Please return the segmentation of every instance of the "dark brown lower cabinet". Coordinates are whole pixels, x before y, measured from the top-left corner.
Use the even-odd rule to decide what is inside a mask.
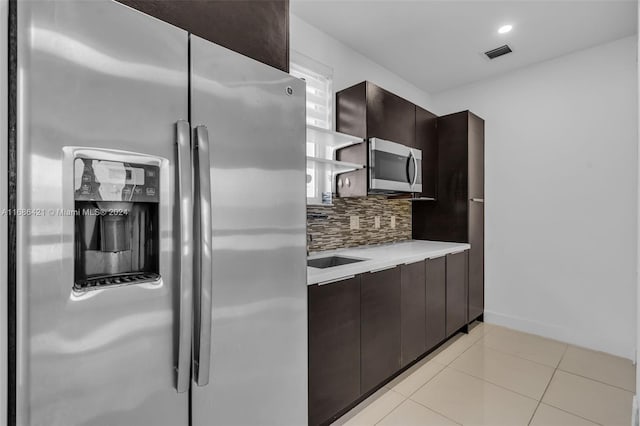
[[[400,369],[401,347],[401,337],[400,268],[396,267],[372,273],[361,274],[361,394],[368,392],[391,376]]]
[[[401,367],[405,366],[416,359],[424,353],[426,349],[426,326],[425,263],[423,260],[412,264],[401,265]]]
[[[360,274],[354,278],[344,280],[330,284],[309,286],[308,291],[309,363],[309,425],[318,425],[325,422],[359,398],[360,394]]]
[[[469,251],[469,283],[468,320],[471,321],[483,314],[484,308],[484,203],[477,201],[469,201],[469,232],[471,248]]]
[[[468,298],[468,288],[467,251],[459,253],[451,254],[446,255],[446,334],[448,338],[459,329],[467,324],[467,320],[468,308],[467,304]]]
[[[466,251],[437,258],[363,274],[329,284],[308,286],[309,379],[309,426],[327,423],[342,411],[379,386],[413,361],[432,349],[465,325],[475,312],[469,304],[472,297],[481,300],[470,289],[470,261],[478,261]]]
[[[426,268],[426,350],[430,350],[446,338],[446,256],[425,260]]]

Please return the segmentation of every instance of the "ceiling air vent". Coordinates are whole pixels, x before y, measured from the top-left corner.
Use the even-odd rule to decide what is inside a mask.
[[[512,50],[508,45],[504,45],[486,52],[485,53],[486,56],[490,59],[494,59],[498,57],[512,52]]]

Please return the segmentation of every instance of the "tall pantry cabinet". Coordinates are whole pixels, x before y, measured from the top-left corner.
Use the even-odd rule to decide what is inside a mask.
[[[412,203],[412,217],[413,239],[419,239],[470,243],[471,247],[468,260],[469,273],[468,278],[468,323],[482,316],[484,307],[484,120],[469,111],[464,111],[439,117],[437,122],[438,142],[438,176],[436,201],[420,201]]]

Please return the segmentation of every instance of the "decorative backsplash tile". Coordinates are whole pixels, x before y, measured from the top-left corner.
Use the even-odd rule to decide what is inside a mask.
[[[307,234],[312,236],[312,241],[308,242],[309,251],[314,252],[372,244],[410,240],[412,235],[411,224],[411,201],[407,199],[388,199],[384,196],[370,196],[366,197],[346,198],[333,198],[333,206],[307,206]],[[308,215],[327,215],[327,218],[313,218]],[[351,229],[352,222],[358,222],[359,229]],[[379,217],[379,228],[376,228],[376,217]],[[395,228],[392,228],[392,220],[395,220]]]

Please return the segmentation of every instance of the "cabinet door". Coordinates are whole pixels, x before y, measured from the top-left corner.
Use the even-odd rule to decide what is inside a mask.
[[[308,287],[309,355],[309,425],[317,425],[325,422],[360,396],[360,276],[351,279],[320,286],[316,285]]]
[[[425,352],[426,348],[425,338],[426,336],[426,316],[425,275],[425,262],[422,261],[401,266],[401,363],[403,367],[417,358]]]
[[[336,131],[361,138],[367,138],[367,101],[366,103],[367,82],[365,81],[355,85],[336,92]],[[362,159],[366,162],[366,156]],[[357,163],[361,162],[362,160],[357,161]]]
[[[164,21],[168,22],[193,34],[286,72],[289,72],[289,0],[283,0],[205,1],[197,0],[118,0],[118,1]]]
[[[484,306],[484,202],[470,201],[469,208],[469,227],[471,248],[469,252],[469,305],[468,320],[471,321],[483,314]]]
[[[433,259],[429,259],[425,261],[426,265],[426,350],[430,350],[446,338],[446,259],[445,256]]]
[[[422,201],[413,203],[412,230],[414,238],[440,241],[463,242],[468,242],[468,111],[438,117],[437,122],[438,148],[437,202]]]
[[[408,101],[367,81],[367,138],[375,137],[399,143],[413,147],[417,147],[415,140],[415,105]]]
[[[401,338],[400,333],[400,267],[390,269],[373,273],[362,274],[361,283],[361,393],[365,393],[378,385],[397,371],[400,367]]]
[[[460,253],[446,255],[446,334],[448,338],[459,329],[467,324],[467,313],[468,309],[467,304],[467,280],[468,276],[467,267],[467,251]]]
[[[436,190],[438,170],[438,152],[437,117],[435,114],[416,106],[415,133],[416,145],[422,152],[422,184],[423,190],[420,196],[435,199],[437,195]]]

